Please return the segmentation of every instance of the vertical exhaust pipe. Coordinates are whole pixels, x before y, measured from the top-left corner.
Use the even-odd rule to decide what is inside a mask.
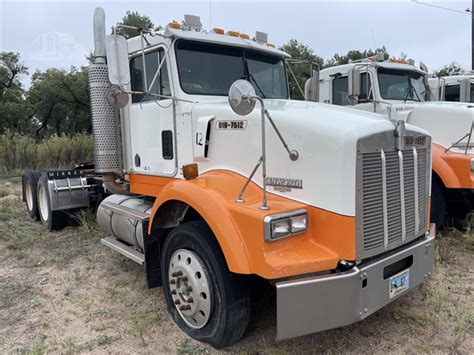
[[[117,182],[118,176],[122,174],[120,121],[118,110],[111,106],[107,100],[107,94],[111,87],[108,76],[108,70],[106,58],[106,49],[105,42],[106,38],[105,25],[105,13],[103,9],[99,7],[95,9],[93,21],[94,45],[94,55],[93,62],[89,67],[89,79],[91,103],[92,126],[94,145],[95,172],[103,174],[103,182],[105,186],[110,192],[118,194],[129,194],[128,184],[122,184]]]

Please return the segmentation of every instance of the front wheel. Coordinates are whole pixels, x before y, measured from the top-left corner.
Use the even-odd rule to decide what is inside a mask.
[[[165,241],[161,261],[161,269],[164,292],[168,310],[176,323],[184,332],[196,340],[208,343],[216,348],[222,348],[238,341],[244,333],[248,325],[250,317],[250,299],[247,284],[241,276],[231,273],[228,269],[223,255],[212,232],[204,222],[189,222],[181,225],[173,230]]]

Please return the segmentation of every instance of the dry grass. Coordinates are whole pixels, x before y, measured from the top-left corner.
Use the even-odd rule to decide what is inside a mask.
[[[0,174],[7,176],[12,176],[28,169],[37,169],[37,170],[53,168],[63,169],[72,167],[78,163],[91,161],[93,158],[93,143],[91,135],[83,134],[78,134],[71,136],[52,136],[39,142],[27,136],[16,134],[6,133],[0,136]]]

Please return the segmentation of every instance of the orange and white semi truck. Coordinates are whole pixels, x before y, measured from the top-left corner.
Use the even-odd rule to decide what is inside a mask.
[[[392,121],[404,120],[405,122],[424,129],[430,133],[433,139],[431,220],[440,228],[445,222],[445,217],[450,216],[461,222],[474,206],[474,139],[472,135],[474,116],[474,108],[469,103],[438,102],[435,93],[428,85],[427,67],[420,65],[424,70],[416,67],[412,61],[386,60],[382,56],[378,55],[369,59],[323,69],[317,74],[318,89],[311,90],[314,79],[309,79],[306,86],[306,99],[377,113]]]
[[[249,281],[257,279],[276,289],[277,339],[285,339],[347,325],[364,319],[425,281],[434,269],[434,227],[429,225],[431,169],[431,137],[426,131],[412,126],[381,119],[373,114],[309,102],[289,100],[285,60],[290,56],[267,43],[267,34],[258,31],[252,40],[246,34],[218,29],[204,31],[197,16],[185,16],[184,26],[174,22],[159,31],[140,31],[140,35],[127,41],[121,36],[105,36],[104,11],[97,8],[94,21],[95,43],[94,62],[90,67],[91,102],[95,151],[94,174],[81,171],[51,172],[40,176],[30,172],[24,179],[24,194],[29,212],[51,229],[61,226],[65,212],[97,204],[97,222],[109,234],[101,243],[143,266],[149,287],[162,286],[169,312],[179,327],[191,337],[220,349],[235,342],[245,333],[251,316],[251,293]]]

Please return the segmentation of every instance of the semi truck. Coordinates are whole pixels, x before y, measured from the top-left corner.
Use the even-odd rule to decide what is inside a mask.
[[[438,102],[436,96],[428,85],[428,69],[422,64],[417,68],[412,60],[386,59],[378,53],[375,57],[323,69],[306,82],[305,93],[306,99],[380,114],[390,120],[401,120],[426,130],[431,134],[433,140],[432,159],[432,186],[431,219],[439,228],[444,226],[447,215],[456,225],[461,226],[467,214],[471,211],[473,206],[474,170],[474,144],[472,136],[474,114],[473,107],[466,103]]]
[[[431,169],[431,137],[426,131],[402,122],[389,121],[371,113],[290,99],[285,61],[289,56],[269,43],[267,33],[257,32],[252,39],[247,34],[215,28],[211,31],[203,30],[199,17],[186,15],[183,23],[172,22],[160,31],[139,30],[139,35],[128,40],[118,35],[105,36],[104,11],[98,8],[94,17],[95,48],[93,62],[89,68],[95,157],[93,165],[82,165],[71,171],[28,172],[23,181],[24,198],[29,213],[50,229],[64,227],[66,215],[78,209],[96,207],[98,223],[106,233],[102,244],[143,266],[148,287],[162,287],[169,313],[180,329],[194,339],[222,348],[239,340],[248,326],[254,303],[266,295],[251,292],[255,280],[273,288],[276,299],[276,337],[281,340],[343,326],[361,321],[427,280],[433,271],[435,247],[435,226],[429,224]]]
[[[474,74],[462,74],[460,75],[456,75],[440,77],[430,77],[428,80],[430,90],[435,100],[439,101],[462,102],[474,103]]]

